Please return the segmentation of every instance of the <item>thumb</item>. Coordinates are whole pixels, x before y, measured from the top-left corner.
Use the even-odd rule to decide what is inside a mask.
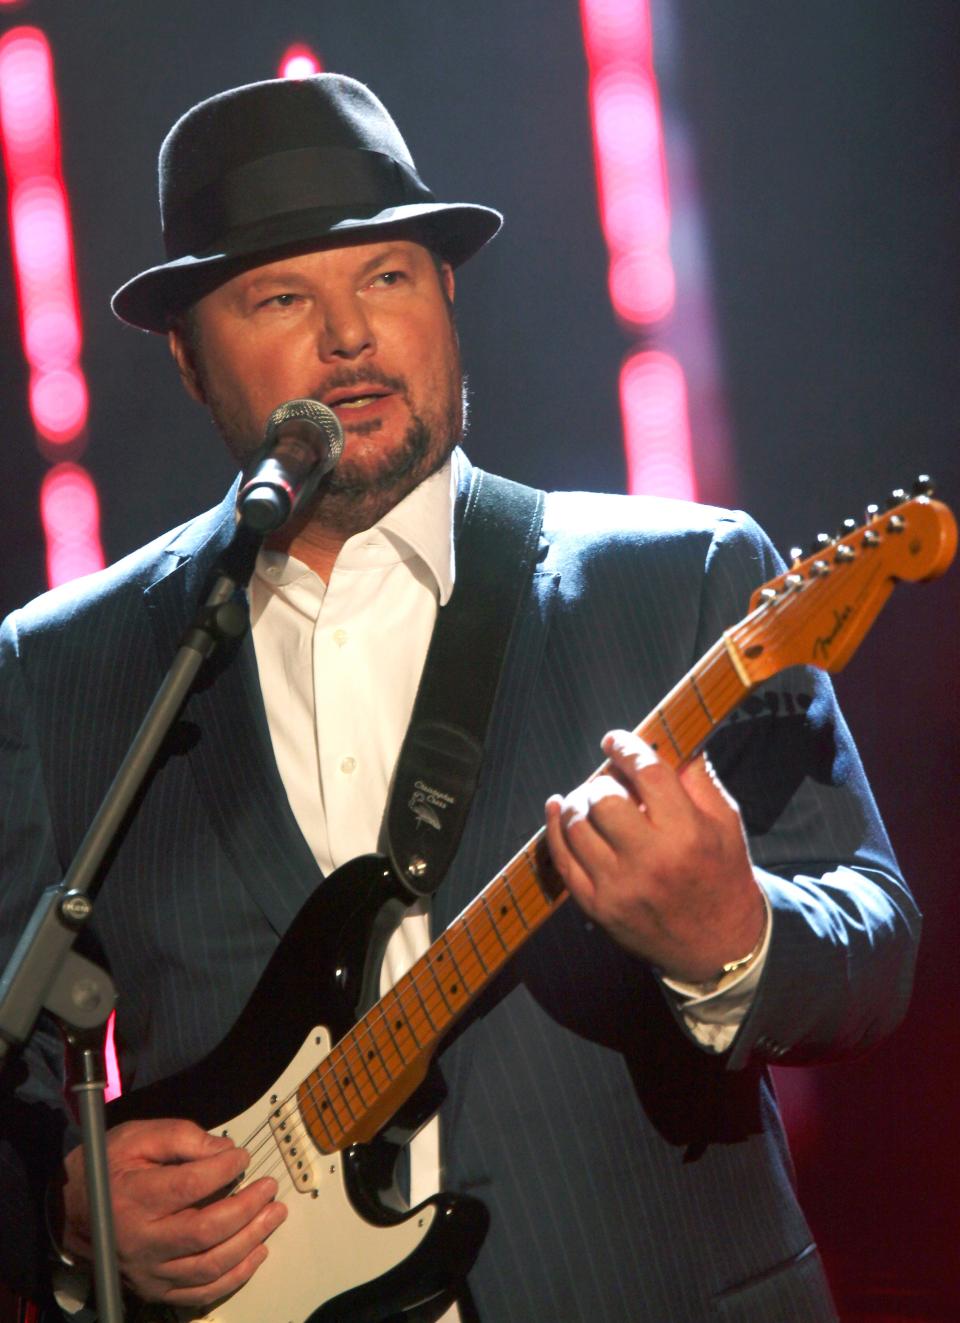
[[[231,1139],[210,1134],[194,1122],[183,1119],[161,1119],[123,1123],[110,1132],[111,1154],[127,1159],[155,1163],[173,1163],[212,1157],[235,1146]]]
[[[731,813],[739,813],[738,804],[721,782],[707,754],[703,752],[681,772],[681,782],[696,807],[711,818],[726,817]]]

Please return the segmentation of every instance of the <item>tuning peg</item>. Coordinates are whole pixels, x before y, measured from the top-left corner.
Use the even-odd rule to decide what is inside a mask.
[[[856,554],[853,548],[845,543],[841,543],[836,548],[834,555],[835,561],[839,563],[848,562],[854,559]]]
[[[842,521],[838,534],[838,538],[848,536],[856,531],[858,526],[856,520],[850,516]]]
[[[865,522],[869,522],[876,518],[879,512],[879,505],[872,503],[866,506],[865,511]]]
[[[885,504],[886,509],[891,509],[907,500],[907,494],[901,487],[893,490],[887,498]]]
[[[822,532],[817,534],[810,548],[810,554],[813,555],[825,551],[830,545],[832,540],[828,534]]]
[[[915,496],[925,496],[929,497],[933,496],[935,489],[935,485],[929,474],[919,474],[915,479],[912,485],[912,494]]]
[[[790,548],[788,555],[788,559],[791,565],[795,565],[803,559],[803,549],[799,546],[795,545]]]

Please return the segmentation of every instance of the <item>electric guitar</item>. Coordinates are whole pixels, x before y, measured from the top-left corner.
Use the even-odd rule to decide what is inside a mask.
[[[212,1054],[182,1073],[110,1104],[110,1120],[189,1115],[206,1129],[232,1137],[252,1154],[245,1182],[269,1173],[277,1178],[290,1215],[270,1239],[270,1256],[247,1285],[206,1312],[144,1306],[138,1319],[201,1319],[218,1323],[375,1323],[442,1295],[467,1273],[478,1251],[489,1220],[483,1204],[472,1198],[442,1194],[405,1209],[393,1183],[394,1148],[387,1142],[415,1129],[425,1115],[402,1115],[408,1100],[421,1097],[431,1059],[448,1031],[505,964],[567,898],[551,865],[542,829],[514,857],[385,996],[376,999],[380,960],[391,928],[406,905],[406,895],[384,858],[366,855],[338,870],[308,901],[273,957],[238,1021]],[[897,491],[885,513],[870,506],[866,523],[832,539],[822,536],[814,553],[756,591],[745,619],[727,631],[636,729],[676,768],[694,758],[720,722],[759,684],[781,670],[804,663],[837,672],[854,652],[898,580],[926,580],[944,573],[955,553],[958,527],[948,508],[931,498],[929,484],[920,479],[912,500]]]

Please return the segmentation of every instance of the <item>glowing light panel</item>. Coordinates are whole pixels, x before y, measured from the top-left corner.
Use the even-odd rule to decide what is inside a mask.
[[[619,318],[649,339],[656,326],[674,310],[677,284],[669,247],[671,221],[661,108],[654,66],[649,0],[581,0],[581,14],[588,68],[588,83],[600,219],[609,254],[608,285],[612,304]],[[640,346],[622,367],[620,389],[629,491],[692,498],[696,488],[683,371],[673,356]]]
[[[620,378],[621,405],[624,422],[629,492],[695,500],[697,495],[692,459],[685,378],[681,367],[671,355],[655,350],[647,350],[631,355],[624,363]]]
[[[40,497],[41,519],[46,539],[48,580],[51,588],[104,567],[99,533],[100,511],[98,494],[92,479],[83,467],[69,462],[63,462],[52,467],[43,479]]]

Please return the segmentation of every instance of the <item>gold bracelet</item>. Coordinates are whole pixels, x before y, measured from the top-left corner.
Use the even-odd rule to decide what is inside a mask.
[[[753,949],[746,955],[738,959],[723,964],[718,980],[741,969],[754,961],[759,954],[766,938],[768,918],[765,906],[764,921],[760,936]]]

